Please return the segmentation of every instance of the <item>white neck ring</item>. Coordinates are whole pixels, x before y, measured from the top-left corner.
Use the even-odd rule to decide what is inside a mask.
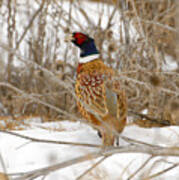
[[[79,62],[80,63],[86,63],[99,58],[101,56],[98,54],[92,54],[94,55],[90,55],[85,57],[80,57]]]

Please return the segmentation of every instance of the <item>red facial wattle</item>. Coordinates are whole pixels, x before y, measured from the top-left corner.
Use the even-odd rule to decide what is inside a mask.
[[[78,45],[82,45],[87,39],[87,36],[82,33],[75,33],[74,36],[74,38],[76,42]]]

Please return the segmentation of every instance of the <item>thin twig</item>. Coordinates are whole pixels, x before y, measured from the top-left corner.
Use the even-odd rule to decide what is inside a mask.
[[[159,176],[177,167],[178,165],[179,167],[179,163],[175,164],[167,168],[152,175],[148,177],[144,178],[144,180],[146,180],[154,178]]]
[[[136,169],[136,171],[131,174],[128,178],[127,180],[132,180],[133,177],[136,176],[137,172],[138,174],[140,170],[141,171],[149,162],[154,156],[150,156],[143,162],[145,163],[142,163],[140,167]]]
[[[165,126],[175,125],[176,124],[171,124],[171,122],[167,120],[163,119],[159,119],[147,116],[147,115],[140,113],[130,110],[128,112],[132,114],[136,115],[142,118],[150,121],[159,125],[160,127],[160,125]]]
[[[4,175],[6,175],[7,176],[7,180],[10,180],[8,176],[7,173],[7,171],[4,160],[1,153],[0,154],[0,163],[1,163]]]
[[[100,148],[101,146],[99,145],[84,143],[67,142],[65,141],[57,141],[49,140],[39,139],[23,135],[22,135],[18,133],[7,131],[0,130],[1,133],[9,134],[12,135],[25,139],[35,142],[42,143],[58,144],[63,145],[69,145],[76,146],[91,147]]]
[[[143,38],[147,38],[145,35],[144,30],[142,24],[140,20],[140,18],[137,11],[136,7],[135,2],[134,0],[130,0],[134,10],[135,14],[136,17],[139,24],[139,29],[140,27],[141,34]]]
[[[92,166],[84,172],[79,176],[75,179],[77,180],[81,180],[84,176],[90,172],[100,164],[110,156],[106,156],[102,158],[94,164],[92,165],[94,166]]]
[[[145,22],[143,23],[153,24],[168,30],[176,33],[179,33],[179,30],[170,26],[167,26],[169,25],[158,23],[160,22],[152,21],[139,18],[141,19],[139,20]]]
[[[44,5],[46,1],[44,0],[43,0],[39,8],[34,14],[31,19],[29,23],[25,29],[19,40],[16,45],[16,49],[18,49],[20,44],[24,38],[28,31],[32,25],[35,19],[42,10]]]
[[[147,82],[140,81],[136,79],[125,76],[120,76],[119,79],[124,79],[131,82],[141,85],[145,86],[145,87],[150,89],[151,87],[150,83],[145,83]],[[176,91],[172,91],[172,90],[160,87],[159,90],[160,90],[166,93],[172,94],[178,96],[179,96],[179,93]]]

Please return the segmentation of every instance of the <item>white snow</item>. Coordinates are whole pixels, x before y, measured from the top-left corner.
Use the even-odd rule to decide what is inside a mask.
[[[98,150],[95,148],[83,147],[66,145],[48,144],[32,142],[15,136],[0,133],[0,152],[5,164],[8,173],[26,172],[32,170],[44,167],[69,160]],[[31,129],[20,131],[16,131],[20,134],[40,139],[61,141],[74,142],[97,144],[101,144],[101,139],[98,137],[97,132],[87,125],[77,122],[62,121],[64,122],[52,123],[47,123],[43,124],[39,123],[33,123],[33,129]],[[100,164],[90,175],[86,175],[84,179],[93,179],[95,175],[103,179],[110,179],[114,180],[125,179],[141,165],[148,157],[148,155],[131,153],[124,153],[122,154],[117,154],[110,157]],[[125,129],[122,135],[153,144],[167,146],[177,145],[178,141],[178,127],[146,129],[135,127],[137,126],[130,126]],[[50,174],[46,177],[46,180],[60,179],[71,180],[75,179],[93,164],[97,161],[95,159],[81,164],[71,166],[60,170]],[[173,176],[172,180],[178,179],[179,175],[179,168],[176,169],[161,176],[166,178]],[[161,162],[161,165],[154,168],[152,172],[166,168]],[[179,159],[175,158],[165,158],[173,162],[178,162]],[[136,176],[136,180],[140,177]],[[52,129],[59,129],[56,131]],[[2,166],[0,170],[2,172]]]

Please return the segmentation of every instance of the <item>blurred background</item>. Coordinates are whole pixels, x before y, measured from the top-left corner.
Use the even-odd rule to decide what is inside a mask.
[[[71,32],[80,31],[88,34],[95,39],[98,48],[105,63],[119,72],[118,78],[121,82],[121,86],[125,89],[128,98],[129,112],[129,120],[128,124],[136,124],[142,127],[153,127],[175,125],[179,125],[179,41],[178,37],[179,27],[178,16],[179,18],[179,2],[175,0],[109,0],[97,1],[93,0],[89,1],[79,0],[7,0],[5,1],[1,0],[0,3],[0,99],[0,129],[21,129],[25,119],[32,117],[40,117],[42,122],[51,121],[70,120],[74,120],[80,117],[77,110],[74,94],[74,85],[79,55],[79,50],[70,43],[65,43],[64,36]]]

